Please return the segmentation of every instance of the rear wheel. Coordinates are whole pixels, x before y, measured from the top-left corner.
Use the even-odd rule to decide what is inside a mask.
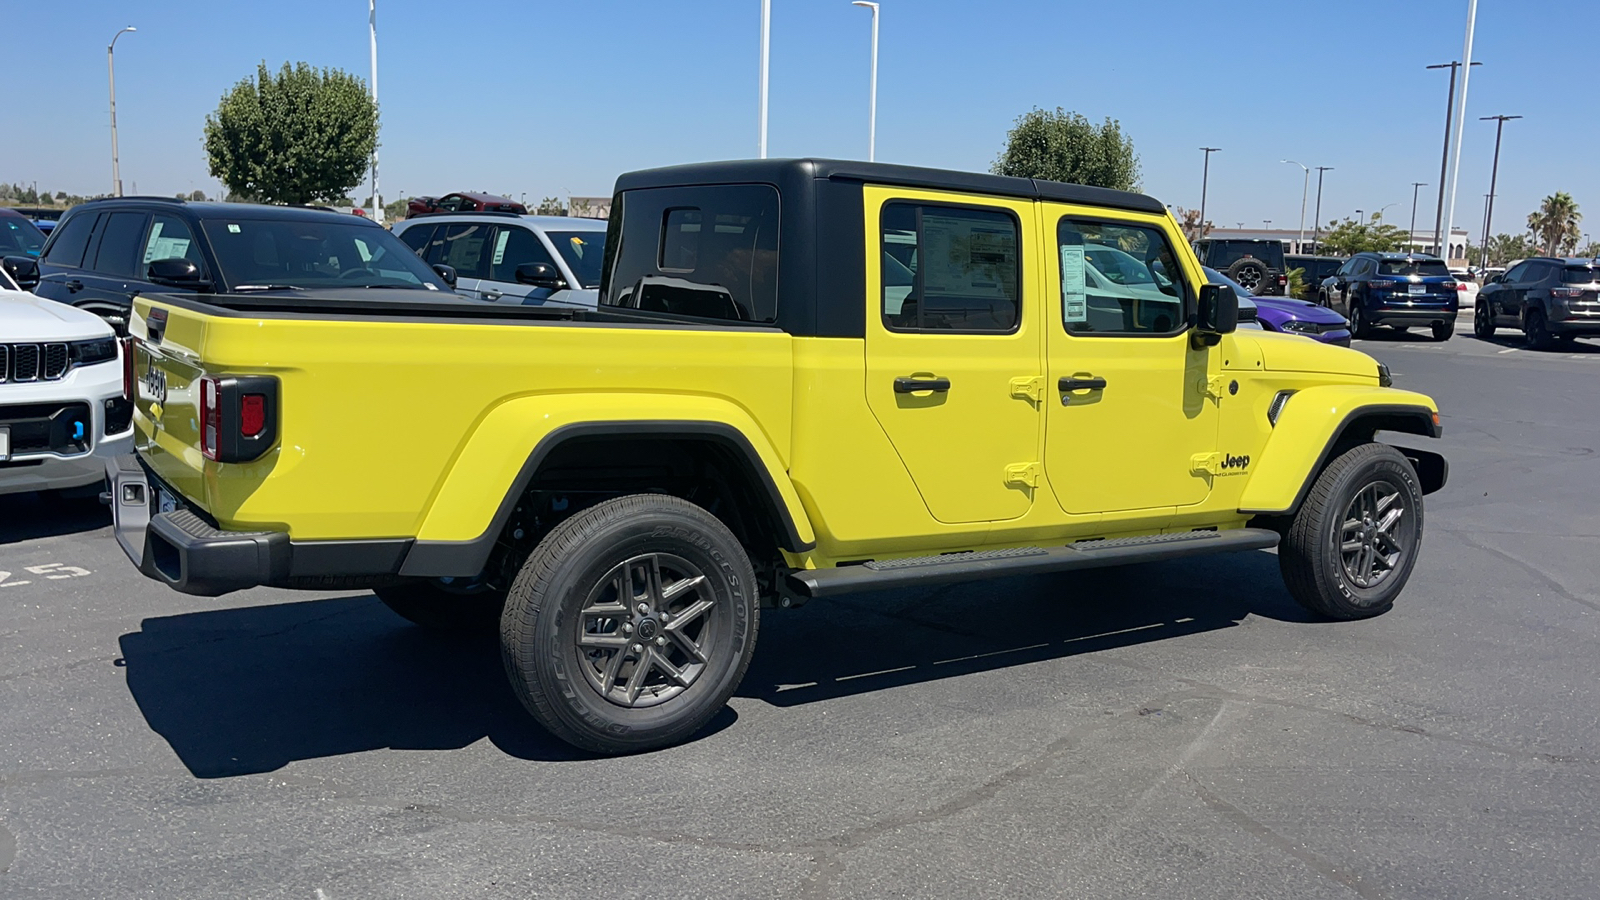
[[[1432,336],[1435,341],[1447,341],[1453,336],[1454,330],[1454,321],[1444,321],[1442,322],[1436,322],[1431,324]]]
[[[1410,463],[1396,448],[1371,442],[1344,452],[1321,473],[1293,520],[1279,548],[1280,569],[1291,595],[1306,609],[1336,619],[1360,619],[1378,615],[1390,609],[1412,572],[1422,535],[1423,519],[1422,492]]]
[[[386,586],[374,589],[374,593],[391,611],[417,625],[436,631],[486,631],[493,628],[498,621],[506,596],[505,592],[474,585],[429,581]]]
[[[1352,304],[1350,315],[1352,336],[1363,339],[1370,338],[1374,327],[1371,323],[1367,313],[1363,306],[1359,304]]]
[[[700,730],[721,710],[742,679],[752,657],[759,625],[758,597],[752,567],[740,543],[722,522],[700,507],[674,497],[643,493],[609,500],[569,518],[543,539],[515,577],[501,621],[502,658],[514,691],[531,714],[552,734],[578,747],[605,753],[639,752],[681,742]]]
[[[1487,340],[1493,337],[1496,331],[1496,326],[1486,303],[1481,300],[1476,303],[1474,313],[1474,333],[1476,337]]]
[[[1538,309],[1528,309],[1524,317],[1524,331],[1526,340],[1532,348],[1541,350],[1550,349],[1554,343],[1554,338],[1549,329],[1543,311]]]

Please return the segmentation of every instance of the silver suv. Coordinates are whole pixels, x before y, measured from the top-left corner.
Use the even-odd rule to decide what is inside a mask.
[[[394,233],[429,264],[452,266],[458,278],[455,287],[458,294],[485,301],[535,305],[552,303],[596,306],[607,227],[605,220],[555,216],[521,215],[510,213],[476,212],[417,216],[394,224]]]

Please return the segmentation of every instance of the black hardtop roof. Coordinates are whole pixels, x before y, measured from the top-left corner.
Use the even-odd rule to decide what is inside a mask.
[[[155,205],[170,206],[184,210],[201,219],[247,218],[277,220],[335,217],[341,220],[361,222],[374,227],[382,227],[368,218],[327,208],[213,201],[190,201],[158,196],[126,196],[101,198],[86,201],[79,206],[101,208],[108,206],[144,206]]]
[[[870,162],[807,158],[706,162],[629,172],[617,178],[615,192],[644,188],[716,184],[765,183],[780,186],[798,178],[843,181],[965,192],[996,196],[1052,200],[1159,214],[1167,211],[1157,199],[1138,193],[1042,180]]]

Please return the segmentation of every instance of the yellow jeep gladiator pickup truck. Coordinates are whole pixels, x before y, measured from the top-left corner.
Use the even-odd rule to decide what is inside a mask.
[[[1033,180],[821,159],[700,164],[630,173],[617,181],[598,308],[516,307],[362,299],[309,301],[292,290],[137,299],[131,323],[138,452],[112,465],[117,537],[142,572],[181,591],[208,596],[259,585],[314,589],[370,588],[399,615],[433,628],[498,622],[505,669],[524,706],[557,737],[600,752],[632,752],[686,740],[722,708],[752,659],[761,609],[844,593],[1276,547],[1289,593],[1318,614],[1351,620],[1389,610],[1414,567],[1423,530],[1423,496],[1442,487],[1448,469],[1439,454],[1375,442],[1379,431],[1438,437],[1438,409],[1430,397],[1389,387],[1388,371],[1365,354],[1292,335],[1236,330],[1237,297],[1207,281],[1166,208],[1145,195]]]

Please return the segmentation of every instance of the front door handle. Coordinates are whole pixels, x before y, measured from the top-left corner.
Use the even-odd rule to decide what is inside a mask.
[[[948,378],[936,377],[931,378],[898,377],[894,378],[894,392],[899,393],[910,393],[928,391],[941,393],[946,392],[950,389],[951,383]]]
[[[502,297],[502,293],[495,291],[486,291],[481,294],[483,300],[490,301],[496,301]]]
[[[72,293],[75,293],[83,289],[83,282],[76,280],[69,280],[64,282],[64,286]]]
[[[1084,390],[1104,390],[1108,384],[1104,377],[1086,377],[1064,376],[1059,379],[1058,389],[1062,392],[1070,392]]]

